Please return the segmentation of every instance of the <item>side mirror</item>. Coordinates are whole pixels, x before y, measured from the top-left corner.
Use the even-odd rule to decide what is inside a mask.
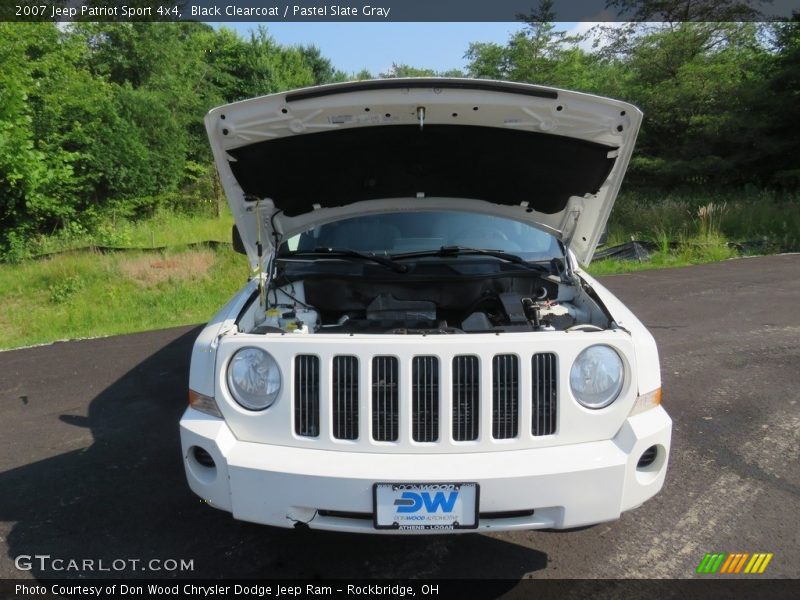
[[[246,254],[246,250],[238,228],[235,223],[232,227],[232,244],[234,252],[242,254]]]

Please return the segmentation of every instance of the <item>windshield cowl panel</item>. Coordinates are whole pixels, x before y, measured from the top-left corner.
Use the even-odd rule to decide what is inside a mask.
[[[341,255],[345,250],[357,254],[402,259],[406,264],[419,253],[419,260],[440,257],[444,259],[477,255],[488,258],[493,257],[480,251],[495,252],[494,259],[514,261],[520,258],[527,262],[547,262],[554,258],[563,259],[564,255],[557,238],[526,223],[503,217],[454,211],[428,212],[407,212],[385,213],[353,217],[317,226],[288,239],[279,249],[279,257],[299,256],[317,253],[325,257],[324,249],[337,249]]]

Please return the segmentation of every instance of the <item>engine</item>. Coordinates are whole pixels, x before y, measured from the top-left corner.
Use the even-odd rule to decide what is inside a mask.
[[[266,293],[266,306],[254,306],[251,319],[243,319],[239,328],[253,333],[344,334],[413,334],[436,335],[565,330],[578,326],[608,327],[609,322],[603,310],[576,284],[567,284],[552,276],[528,276],[491,279],[391,282],[360,281],[317,278],[296,281],[270,287]]]

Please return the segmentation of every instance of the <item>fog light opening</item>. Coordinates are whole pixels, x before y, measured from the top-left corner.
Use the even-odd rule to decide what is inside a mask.
[[[197,463],[203,467],[212,469],[216,467],[215,463],[211,455],[207,451],[200,447],[194,446],[191,451],[192,456]]]
[[[654,445],[646,449],[642,454],[637,464],[637,469],[643,469],[650,466],[655,462],[658,457],[658,451],[657,446]]]

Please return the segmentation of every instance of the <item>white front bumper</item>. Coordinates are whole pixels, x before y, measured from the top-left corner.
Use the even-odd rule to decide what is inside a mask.
[[[188,408],[181,421],[181,438],[187,479],[192,490],[214,507],[232,512],[236,519],[283,527],[306,523],[310,528],[371,533],[434,533],[430,531],[375,530],[372,524],[374,482],[477,482],[480,487],[480,517],[478,530],[569,528],[617,519],[622,511],[636,507],[657,493],[663,485],[670,445],[671,419],[659,406],[628,419],[612,440],[533,449],[455,454],[385,454],[307,449],[237,441],[224,421]],[[200,466],[190,450],[196,445],[208,452],[216,463],[214,468]],[[657,446],[657,459],[648,468],[636,469],[640,456],[650,446]]]

